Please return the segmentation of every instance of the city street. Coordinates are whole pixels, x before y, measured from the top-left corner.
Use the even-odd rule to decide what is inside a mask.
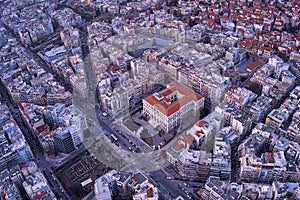
[[[10,111],[27,141],[32,151],[34,158],[34,160],[41,171],[45,170],[46,171],[52,174],[52,172],[50,168],[52,164],[47,161],[37,138],[33,136],[33,135],[28,129],[24,123],[22,115],[19,109],[16,105],[12,104],[3,84],[1,80],[0,86],[1,102],[7,105]],[[61,193],[63,194],[59,195],[62,200],[66,200],[70,199],[67,194],[61,186],[58,180],[53,178],[54,177],[50,176],[48,178],[47,176],[47,181],[53,185],[53,188],[56,195]]]
[[[30,1],[9,0],[1,2],[0,11],[0,139],[1,199],[66,200],[134,200],[263,199],[300,199],[300,0],[202,1],[161,0],[149,1],[99,1],[86,0]]]
[[[61,200],[65,200],[70,199],[69,197],[63,188],[60,183],[55,176],[52,171],[47,168],[43,171],[46,178],[49,183],[49,184],[51,188],[57,197],[58,196]]]
[[[162,198],[166,200],[170,199],[174,199],[179,196],[183,197],[185,199],[189,199],[187,195],[183,190],[178,187],[178,185],[175,180],[168,180],[167,177],[168,175],[162,170],[158,170],[156,171],[150,172],[150,176],[154,181],[155,185],[157,185],[163,195]]]
[[[98,123],[105,134],[105,137],[110,138],[112,133],[116,136],[118,140],[116,143],[130,158],[126,159],[127,165],[122,170],[134,172],[138,172],[139,170],[148,171],[159,184],[158,185],[163,194],[165,199],[173,198],[180,195],[187,198],[186,193],[178,188],[177,184],[172,180],[167,180],[166,175],[160,168],[165,165],[165,161],[160,157],[159,152],[151,153],[153,152],[152,148],[139,139],[132,135],[132,133],[123,126],[110,117],[108,116],[105,117],[99,107],[93,105],[93,103],[82,101],[82,108],[87,116],[96,116]],[[18,107],[13,105],[10,101],[7,92],[3,90],[6,87],[2,86],[1,94],[2,96],[3,102],[7,104],[19,126],[26,138],[33,152],[35,160],[39,168],[43,171],[53,190],[56,196],[60,197],[60,199],[70,199],[49,167],[60,165],[70,160],[80,152],[82,151],[83,147],[77,151],[73,152],[68,157],[57,162],[56,161],[52,162],[47,161],[40,145],[38,141],[28,129],[25,125]],[[51,68],[39,57],[33,52],[26,48],[27,53],[35,59],[41,67],[42,66],[49,73],[55,74]],[[56,76],[57,79],[67,90],[72,91],[71,86],[67,84],[61,77]],[[83,35],[84,45],[82,46],[86,57],[88,54],[88,50],[86,40],[87,35]],[[95,83],[93,78],[88,75],[88,80],[93,83],[88,88],[92,88]],[[90,94],[94,94],[94,90],[93,92]]]
[[[7,26],[4,24],[0,22],[0,26],[1,25],[6,28],[13,37],[16,38],[17,41],[20,46],[24,47],[24,50],[25,48],[27,54],[35,60],[39,65],[40,66],[47,72],[52,74],[55,75],[56,80],[66,89],[66,91],[72,92],[72,88],[70,84],[66,83],[66,81],[60,76],[50,68],[49,67],[36,53],[29,48],[26,47],[20,40],[17,34],[16,36],[13,31]]]

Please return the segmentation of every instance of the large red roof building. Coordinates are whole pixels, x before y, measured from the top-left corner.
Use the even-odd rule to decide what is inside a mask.
[[[182,85],[176,82],[171,82],[173,83],[168,84],[167,88],[157,93],[152,94],[143,100],[143,112],[145,116],[160,126],[160,128],[168,132],[169,132],[179,127],[182,119],[181,119],[184,114],[192,112],[195,114],[200,112],[200,110],[204,108],[204,98],[200,95],[196,93]]]

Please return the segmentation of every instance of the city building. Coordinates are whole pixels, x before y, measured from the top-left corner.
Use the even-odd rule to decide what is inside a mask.
[[[158,188],[156,187],[152,184],[148,182],[145,182],[141,184],[140,187],[133,196],[133,200],[157,200],[159,199],[159,195]]]
[[[212,150],[215,137],[216,133],[223,128],[224,124],[224,117],[220,114],[217,112],[211,112],[211,113],[207,115],[207,116],[195,123],[193,127],[192,127],[186,132],[189,134],[193,137],[196,143],[196,149],[200,149],[208,152]]]
[[[199,191],[198,194],[200,193],[200,197],[203,199],[208,200],[212,199],[215,200],[223,198],[223,194],[224,195],[228,185],[227,181],[221,181],[219,177],[209,176],[205,184],[204,189]]]
[[[38,171],[35,172],[30,174],[25,177],[25,181],[22,184],[27,194],[31,200],[42,199],[53,199],[55,200],[56,198],[53,192],[50,188],[48,184],[46,179],[42,173]]]
[[[245,60],[246,58],[246,51],[244,50],[232,47],[230,47],[226,52],[225,58],[230,61],[231,61],[235,64],[237,64]]]
[[[30,162],[34,158],[25,136],[30,133],[42,146],[44,153],[53,153],[54,148],[61,152],[68,153],[79,147],[82,141],[81,119],[72,111],[73,97],[88,98],[90,73],[94,72],[97,84],[101,110],[114,118],[123,118],[143,109],[143,113],[162,135],[167,132],[188,130],[166,151],[167,159],[184,178],[200,178],[202,182],[210,175],[204,187],[200,189],[195,199],[243,199],[300,199],[300,87],[300,33],[300,2],[295,0],[233,0],[229,1],[153,0],[134,1],[120,0],[69,0],[65,1],[29,0],[25,1],[9,0],[1,3],[0,26],[0,77],[1,81],[0,128],[0,199],[48,199],[56,199],[36,163]],[[95,199],[131,198],[136,199],[156,199],[177,190],[183,195],[172,199],[190,199],[191,188],[187,185],[170,188],[165,183],[151,182],[144,173],[131,174],[112,170],[95,182]],[[173,82],[165,89],[154,86],[158,84],[165,85],[174,80],[194,91],[186,95],[176,89],[172,92]],[[199,121],[197,114],[206,114],[211,113]],[[90,185],[94,176],[81,183]],[[233,174],[238,165],[238,178]],[[37,56],[41,57],[45,62],[41,62]],[[235,166],[230,173],[230,165]],[[127,190],[124,198],[122,190]],[[42,168],[45,163],[38,162]],[[170,139],[172,134],[166,134]]]
[[[223,180],[230,180],[231,174],[231,149],[229,141],[225,140],[228,138],[220,137],[217,134],[214,143],[213,151],[212,156],[212,160],[210,168],[210,175],[213,176],[219,177]]]
[[[214,110],[214,107],[223,101],[226,90],[227,91],[230,89],[231,85],[230,79],[228,77],[224,77],[220,74],[218,69],[211,64],[206,67],[194,69],[195,70],[187,69],[180,69],[178,76],[179,77],[178,82],[183,84],[187,83],[187,86],[191,88],[196,92],[201,95],[205,98],[205,107],[209,110]]]
[[[177,170],[179,174],[183,177],[188,178],[192,180],[206,180],[209,175],[210,171],[210,168],[212,160],[212,154],[204,151],[188,149],[185,149],[184,151],[180,153],[176,167]]]
[[[284,198],[287,195],[288,191],[288,185],[287,183],[277,182],[279,181],[275,181],[272,183],[272,187],[274,188],[272,188],[274,192],[274,199],[277,200]]]
[[[10,112],[9,111],[8,107],[4,104],[0,104],[0,126],[2,126],[7,123],[13,120],[13,118]]]
[[[286,133],[286,137],[292,141],[294,141],[300,143],[300,137],[299,133],[300,125],[300,117],[299,119],[300,114],[300,110],[298,109],[294,114],[292,120],[291,124],[290,124]]]
[[[177,164],[180,154],[187,149],[189,149],[192,145],[194,140],[192,136],[190,134],[186,133],[181,135],[179,140],[172,146],[166,151],[166,158],[169,163],[175,167],[177,166]]]
[[[109,185],[109,181],[108,183],[105,179],[100,178],[95,181],[95,187],[94,185],[95,191],[95,199],[100,200],[112,200],[112,196]]]
[[[21,171],[24,178],[24,180],[22,183],[22,185],[26,192],[29,198],[33,200],[38,199],[53,199],[55,200],[56,198],[53,192],[48,184],[46,179],[43,174],[43,173],[40,172],[36,163],[32,161],[20,165],[20,167]]]
[[[12,199],[21,200],[22,198],[22,197],[18,188],[16,185],[16,184],[10,182],[9,177],[8,180],[2,179],[1,179],[2,181],[0,185],[1,193],[1,198],[6,199]]]
[[[268,114],[266,119],[265,124],[273,128],[279,130],[277,129],[281,128],[288,119],[289,117],[289,113],[287,109],[274,109]]]
[[[229,104],[225,102],[223,102],[217,106],[215,110],[224,116],[224,122],[225,126],[231,126],[233,130],[238,132],[239,133],[239,137],[242,138],[246,136],[252,128],[252,120],[249,115],[244,112],[240,110],[239,110],[231,104]]]
[[[15,121],[11,121],[3,126],[1,132],[0,130],[1,150],[0,169],[3,170],[6,168],[12,168],[13,166],[27,162],[33,159],[33,154],[30,147],[26,141],[20,129],[17,125]]]
[[[225,94],[224,101],[233,106],[239,110],[241,110],[243,109],[241,108],[250,102],[254,101],[257,97],[257,95],[251,91],[245,88],[243,88],[237,87],[239,88],[234,88],[231,90],[226,92]]]
[[[187,115],[194,117],[204,108],[204,98],[179,83],[173,82],[168,85],[166,89],[159,92],[151,95],[143,100],[143,113],[145,117],[149,119],[150,123],[157,124],[163,131],[169,132],[175,130],[183,123],[182,118]]]
[[[63,130],[62,128],[57,128],[53,134],[54,145],[57,151],[59,152],[66,153],[66,154],[70,153],[75,150],[75,148],[71,133],[67,129]]]
[[[122,192],[127,190],[127,185],[130,180],[132,176],[131,174],[114,170],[112,170],[107,173],[96,179],[94,185],[95,199],[100,200],[108,200],[112,199]]]
[[[141,185],[147,184],[149,181],[146,175],[140,172],[138,173],[137,173],[132,176],[127,184],[127,185],[129,188],[130,189],[134,192],[138,191]]]

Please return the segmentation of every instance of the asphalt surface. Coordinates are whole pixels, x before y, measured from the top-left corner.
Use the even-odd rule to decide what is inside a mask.
[[[158,186],[159,190],[160,190],[162,195],[162,199],[174,199],[180,196],[185,199],[189,199],[188,195],[183,188],[184,187],[178,187],[178,181],[177,181],[170,179],[170,180],[166,178],[168,177],[172,178],[172,177],[168,175],[162,170],[158,170],[156,171],[150,172],[150,176],[154,182],[154,184]]]
[[[113,128],[114,125],[112,120],[108,117],[101,117],[103,116],[102,113],[99,108],[96,107],[95,111],[98,119],[98,122],[102,129],[103,129],[106,136],[106,137],[111,138],[110,134],[112,134],[119,140],[115,143],[120,146],[125,150],[128,150],[129,152],[129,147],[133,150],[135,150],[136,149],[131,142],[130,144],[129,141],[123,133],[117,128]]]
[[[118,140],[117,144],[123,148],[123,149],[128,151],[131,152],[135,151],[135,153],[148,153],[153,151],[151,147],[150,147],[138,138],[135,138],[137,137],[131,135],[128,130],[127,130],[118,124],[115,120],[108,116],[104,117],[102,112],[97,105],[95,111],[96,113],[98,118],[98,122],[101,127],[105,129],[106,133],[105,131],[106,136],[110,138],[110,134],[114,134],[118,139]],[[129,148],[130,146],[131,150]]]

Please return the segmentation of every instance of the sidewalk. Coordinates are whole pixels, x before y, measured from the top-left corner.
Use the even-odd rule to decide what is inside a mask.
[[[158,127],[158,123],[157,125],[152,119],[153,122],[152,123],[148,121],[143,120],[138,118],[143,114],[139,113],[137,113],[131,117],[136,122],[140,123],[143,128],[148,130],[148,132],[151,136],[153,139],[155,147],[156,147],[157,149],[161,142],[164,142],[164,138],[160,136],[159,137],[159,132],[155,129]]]
[[[52,154],[50,155],[46,155],[45,157],[48,162],[56,162],[61,161],[68,157],[70,155],[66,154],[61,154],[61,153],[56,156]]]
[[[117,126],[121,131],[125,132],[128,137],[136,143],[139,144],[143,144],[143,149],[146,150],[145,148],[149,149],[148,150],[147,152],[152,151],[152,147],[151,147],[141,139],[135,136],[136,135],[121,122],[123,121],[117,120],[115,122],[115,126]]]
[[[158,131],[155,130],[155,127],[154,127],[148,122],[142,119],[139,119],[140,115],[141,117],[142,115],[141,113],[137,113],[132,116],[133,121],[138,122],[143,128],[147,129],[149,134],[153,137],[154,135],[158,134]]]

